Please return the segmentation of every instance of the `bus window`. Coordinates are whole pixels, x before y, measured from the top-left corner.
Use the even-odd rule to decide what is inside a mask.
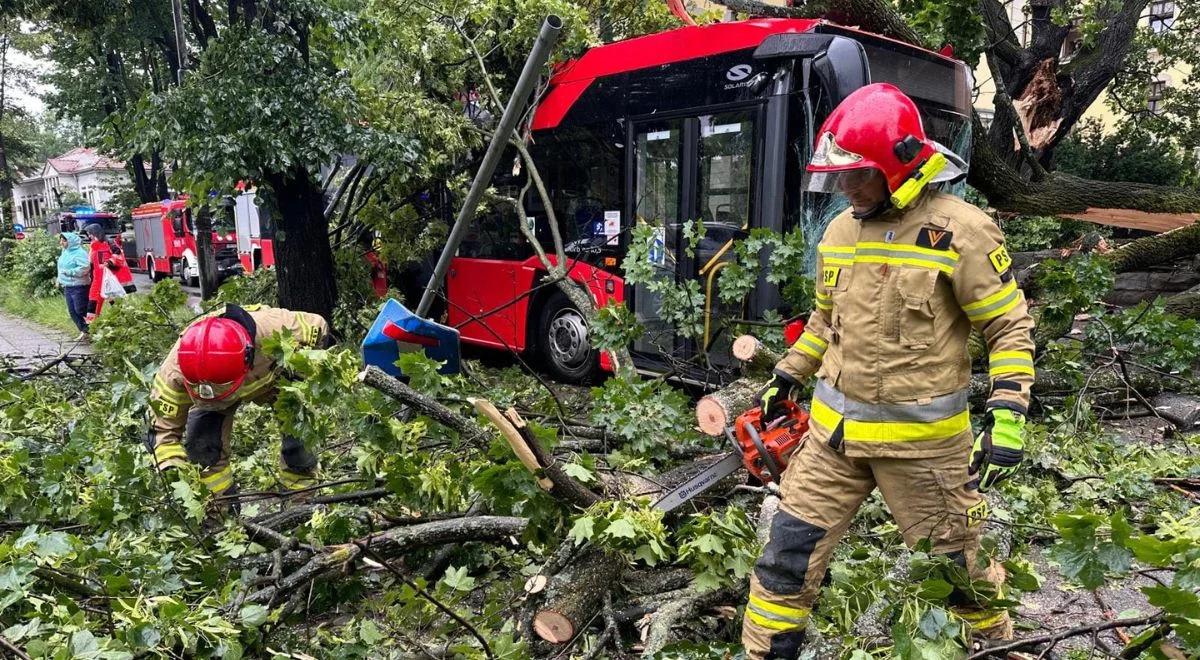
[[[705,229],[712,228],[729,235],[748,226],[751,211],[752,189],[752,157],[754,141],[754,128],[751,111],[739,111],[700,117],[698,206]]]
[[[533,255],[533,249],[518,228],[519,219],[515,210],[498,201],[487,211],[482,213],[471,223],[470,228],[459,249],[458,256],[470,258],[488,259],[523,260]],[[516,198],[520,190],[497,187],[497,191],[500,195]]]
[[[620,140],[600,127],[586,126],[559,130],[535,143],[533,153],[551,198],[551,204],[559,223],[565,249],[568,254],[595,253],[619,247],[604,232],[605,211],[620,211],[622,159]],[[549,246],[552,236],[545,222],[538,222],[538,239]],[[539,209],[536,213],[539,221],[543,219],[545,212]]]

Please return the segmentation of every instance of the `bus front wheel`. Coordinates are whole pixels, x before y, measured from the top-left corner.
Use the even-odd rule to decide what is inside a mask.
[[[544,304],[539,320],[536,346],[544,366],[551,375],[563,381],[582,384],[594,380],[599,370],[599,353],[591,345],[588,339],[588,327],[586,318],[561,291],[554,291]]]

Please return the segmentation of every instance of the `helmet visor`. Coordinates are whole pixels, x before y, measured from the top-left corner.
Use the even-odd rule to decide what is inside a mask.
[[[878,181],[886,189],[886,184],[881,171],[871,167],[860,167],[852,169],[832,172],[807,172],[802,180],[802,186],[805,191],[820,193],[847,193],[869,185],[878,185],[873,182]]]

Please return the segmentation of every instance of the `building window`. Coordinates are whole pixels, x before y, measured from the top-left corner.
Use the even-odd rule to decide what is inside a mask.
[[[1149,25],[1153,34],[1161,34],[1171,29],[1173,25],[1175,17],[1175,3],[1170,0],[1156,0],[1150,4]]]
[[[1162,102],[1164,98],[1167,85],[1166,81],[1160,81],[1156,80],[1151,82],[1148,99],[1148,108],[1151,113],[1157,114],[1162,109]]]

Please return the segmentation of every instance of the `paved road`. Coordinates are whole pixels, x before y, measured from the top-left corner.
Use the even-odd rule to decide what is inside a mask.
[[[77,343],[73,337],[54,329],[44,327],[34,323],[0,311],[0,354],[13,359],[20,367],[43,362],[48,358],[56,357],[66,351],[77,354],[91,353],[90,346],[85,342]]]
[[[149,276],[143,273],[133,272],[134,283],[141,293],[149,292],[153,285],[153,283]],[[194,306],[200,302],[200,291],[199,287],[183,286],[183,289],[188,295],[187,305]]]

